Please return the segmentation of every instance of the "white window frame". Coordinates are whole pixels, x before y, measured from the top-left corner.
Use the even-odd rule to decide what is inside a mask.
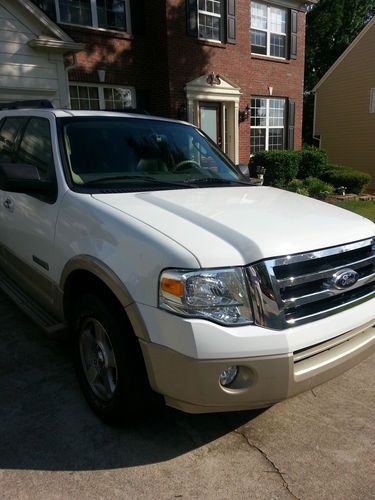
[[[271,97],[257,96],[253,96],[252,99],[264,99],[266,102],[266,125],[251,125],[251,129],[261,129],[266,131],[265,140],[265,150],[268,151],[269,149],[269,135],[270,129],[280,129],[284,130],[284,147],[285,149],[286,133],[287,129],[286,125],[287,110],[286,105],[287,107],[287,99],[283,97]],[[284,122],[282,126],[278,125],[279,126],[270,125],[270,102],[273,100],[282,100],[284,103]],[[251,130],[250,132],[250,142],[251,140]],[[251,152],[251,156],[253,156],[254,152]]]
[[[123,0],[125,4],[126,26],[125,31],[114,28],[106,28],[100,27],[98,22],[97,5],[96,0],[90,0],[91,14],[92,21],[92,25],[84,25],[73,23],[66,22],[61,20],[59,0],[55,0],[56,12],[56,16],[57,22],[62,24],[74,26],[87,27],[94,28],[99,30],[108,31],[112,31],[130,34],[132,32],[131,27],[131,19],[130,4],[130,0]]]
[[[123,110],[125,113],[127,109],[136,109],[136,93],[135,88],[130,86],[110,85],[100,85],[93,83],[85,83],[70,81],[69,84],[69,101],[70,99],[70,87],[85,87],[94,88],[98,89],[99,105],[99,111],[105,111],[105,101],[104,90],[105,88],[114,89],[123,89],[131,91],[132,101],[133,106],[130,108],[124,108]],[[119,109],[115,111],[121,112],[121,110]]]
[[[212,42],[217,43],[221,43],[221,34],[222,36],[221,29],[222,15],[200,9],[199,6],[199,0],[197,0],[197,15],[198,35],[198,39]],[[200,30],[199,28],[200,24],[199,19],[200,21],[200,15],[204,15],[217,18],[220,20],[219,27],[219,39],[214,39],[206,38],[199,36]],[[221,9],[222,0],[220,0],[220,7]]]
[[[370,113],[375,113],[375,88],[371,88],[370,91]]]
[[[252,0],[250,3],[250,8],[252,8],[252,4],[256,3],[267,7],[267,30],[261,29],[257,27],[253,27],[252,24],[253,17],[251,14],[250,31],[250,41],[251,39],[253,30],[261,32],[266,33],[267,41],[266,50],[266,54],[262,54],[257,52],[250,52],[257,56],[263,57],[267,57],[276,59],[281,60],[287,60],[288,40],[288,9],[283,7],[265,3],[266,2],[260,2],[256,0]],[[286,17],[286,29],[285,33],[275,31],[271,31],[270,27],[271,25],[271,8],[285,11]],[[282,57],[271,55],[271,35],[277,35],[285,37],[285,57]],[[252,43],[251,48],[252,50]]]

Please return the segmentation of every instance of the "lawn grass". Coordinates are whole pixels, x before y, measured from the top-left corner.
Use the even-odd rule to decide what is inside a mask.
[[[340,201],[335,204],[340,207],[351,211],[370,219],[375,223],[375,201],[357,201],[351,200],[353,201]]]

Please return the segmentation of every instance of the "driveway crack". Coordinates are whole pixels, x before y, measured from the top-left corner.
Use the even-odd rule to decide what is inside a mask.
[[[242,437],[246,442],[249,446],[255,449],[261,453],[261,454],[271,466],[273,470],[272,472],[276,473],[281,478],[283,486],[294,499],[300,500],[291,490],[288,483],[285,478],[287,474],[281,471],[277,466],[271,459],[266,452],[262,450],[259,446],[250,441],[246,434],[237,429],[233,431]]]

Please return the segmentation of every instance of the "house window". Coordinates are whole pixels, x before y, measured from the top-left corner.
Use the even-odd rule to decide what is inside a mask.
[[[264,150],[285,149],[285,144],[286,107],[286,100],[281,98],[269,98],[257,97],[251,99],[251,154]]]
[[[133,109],[136,107],[135,96],[135,91],[133,88],[125,87],[115,87],[105,86],[85,85],[79,84],[77,85],[70,85],[70,94],[71,108],[77,110],[116,110]]]
[[[236,0],[186,0],[187,24],[187,34],[197,39],[232,44],[236,44]]]
[[[57,21],[56,16],[56,11],[55,0],[34,0],[34,3],[43,11],[55,22]]]
[[[370,113],[375,113],[375,88],[373,88],[371,89],[370,98]]]
[[[280,8],[253,1],[251,3],[251,47],[252,53],[281,58],[287,58],[287,32],[288,28],[287,15],[287,9]]]
[[[59,6],[60,22],[79,25],[88,26],[93,26],[92,17],[91,4],[90,0],[59,0],[58,2]]]
[[[131,31],[130,22],[130,0],[52,0],[55,2],[56,18],[58,22],[76,25],[130,32]],[[48,14],[51,16],[51,0],[37,0],[37,4]]]
[[[126,3],[122,0],[96,0],[97,6],[98,20],[98,24],[100,27],[124,31],[128,31],[126,29],[127,25],[126,20]]]
[[[202,39],[217,41],[221,41],[221,0],[198,0],[198,37]]]

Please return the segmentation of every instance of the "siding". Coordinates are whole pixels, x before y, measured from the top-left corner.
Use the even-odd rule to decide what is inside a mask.
[[[36,50],[28,46],[28,42],[42,33],[42,29],[38,27],[35,20],[28,17],[10,0],[0,0],[0,101],[3,102],[24,99],[31,99],[46,98],[52,100],[55,106],[67,106],[67,82],[64,70],[64,63],[62,55],[49,53],[44,50]]]
[[[321,148],[328,152],[330,162],[339,164],[348,165],[370,174],[373,178],[371,187],[375,189],[375,113],[370,113],[370,94],[371,88],[375,88],[375,67],[372,63],[375,55],[375,24],[372,26],[322,84],[316,92],[315,133],[321,137]]]

